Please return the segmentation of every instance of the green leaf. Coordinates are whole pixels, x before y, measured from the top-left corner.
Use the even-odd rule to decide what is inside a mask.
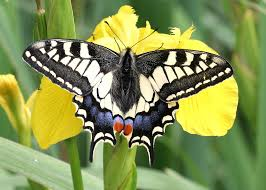
[[[74,20],[71,2],[70,0],[59,0],[53,1],[55,0],[50,0],[48,5],[47,24],[47,32],[48,38],[75,38],[76,36]]]
[[[258,113],[257,122],[257,156],[258,154],[257,161],[257,170],[256,185],[253,189],[261,190],[265,189],[266,169],[265,171],[266,165],[266,153],[265,148],[266,140],[265,136],[266,132],[266,126],[265,128],[266,119],[265,115],[266,111],[266,87],[265,83],[266,79],[266,66],[265,62],[266,56],[266,34],[265,36],[266,30],[266,15],[262,13],[261,13],[259,19],[260,17],[260,22],[259,20],[260,26],[260,48],[261,46],[260,53],[260,58],[259,79],[258,102],[259,102],[258,106],[258,110],[257,115]],[[261,6],[265,5],[265,1],[261,0]]]
[[[21,56],[23,51],[22,42],[24,38],[20,38],[21,34],[19,32],[18,18],[20,18],[19,12],[17,7],[19,3],[18,1],[0,1],[0,21],[1,25],[0,30],[0,49],[5,55],[8,61],[4,63],[1,58],[1,66],[6,67],[6,64],[10,64],[14,69],[16,73],[16,77],[21,84],[23,90],[28,95],[37,87],[30,72],[26,64],[22,64],[22,60]]]
[[[246,141],[245,140],[241,130],[240,129],[239,123],[240,122],[236,121],[234,126],[231,130],[229,134],[217,140],[220,150],[224,159],[225,165],[225,173],[232,178],[232,179],[234,183],[237,187],[237,189],[253,189],[252,183],[254,176],[254,169],[252,165],[253,162],[254,164],[254,158],[252,157],[250,152],[248,148],[249,147]]]
[[[161,172],[158,170],[143,168],[139,168],[137,169],[138,175],[138,180],[137,187],[142,189],[159,190],[165,189],[169,189],[186,190],[184,189],[193,190],[206,190],[208,189],[195,183],[183,177],[174,171],[169,169],[167,169],[165,173]]]
[[[256,120],[257,113],[256,112],[256,101],[257,93],[256,94],[257,85],[256,87],[257,79],[255,72],[251,69],[249,65],[245,64],[242,63],[244,63],[246,59],[241,55],[237,53],[235,53],[232,58],[232,62],[235,68],[235,70],[234,70],[237,82],[239,89],[239,106],[241,111],[245,117],[248,126],[252,126],[255,124]],[[249,129],[250,130],[253,128]]]
[[[72,190],[73,188],[70,168],[69,164],[44,154],[10,141],[0,137],[0,167],[22,175],[43,185],[55,190]],[[102,180],[85,172],[81,172],[84,179],[84,188],[89,190],[90,189],[94,190],[103,189],[103,184]]]
[[[36,21],[33,31],[34,40],[39,40],[46,39],[47,37],[47,28],[45,14],[45,12],[42,8],[40,11],[39,9],[37,13],[36,14]]]
[[[19,186],[25,186],[27,185],[27,181],[25,177],[15,174],[11,174],[11,173],[4,170],[0,169],[0,180],[1,188],[5,190],[11,189],[12,190]]]
[[[259,47],[258,41],[258,37],[256,29],[256,15],[250,10],[248,10],[244,13],[242,21],[239,26],[237,36],[237,46],[236,48],[239,52],[246,60],[244,63],[249,65],[254,72],[258,71],[259,61],[259,56],[260,52],[258,51]]]
[[[135,190],[136,188],[136,164],[135,166],[136,147],[135,147],[131,149],[128,148],[128,143],[125,137],[121,135],[117,135],[117,142],[115,147],[110,146],[112,145],[106,144],[104,146],[104,186],[106,190],[115,190],[120,189]]]

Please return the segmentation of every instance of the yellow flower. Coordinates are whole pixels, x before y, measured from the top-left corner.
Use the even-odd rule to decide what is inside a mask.
[[[20,143],[26,146],[31,146],[31,130],[30,125],[31,113],[31,109],[34,103],[36,93],[34,92],[26,103],[25,102],[17,82],[14,76],[10,74],[6,74],[8,75],[0,75],[0,106],[2,106],[7,115],[9,120],[11,124],[17,132],[18,136],[19,143]]]
[[[138,54],[158,49],[163,45],[163,49],[172,49],[177,48],[199,50],[213,53],[217,53],[201,41],[190,39],[195,27],[191,27],[181,35],[180,29],[176,28],[171,28],[171,34],[164,34],[154,31],[147,20],[146,26],[142,28],[137,28],[136,24],[139,17],[134,14],[134,10],[129,6],[122,6],[116,15],[103,19],[96,27],[92,36],[87,40],[92,42],[109,48],[119,53],[119,48],[114,40],[115,34],[121,39],[125,45],[129,47],[133,46],[133,51]],[[202,135],[212,135],[219,136],[223,135],[232,127],[235,117],[238,100],[238,92],[236,83],[233,77],[232,77],[217,85],[208,88],[193,96],[179,100],[180,107],[176,114],[176,120],[180,123],[184,130],[190,133]],[[75,110],[72,100],[73,95],[51,83],[48,79],[43,78],[41,85],[41,89],[36,96],[36,103],[33,110],[32,124],[34,133],[41,147],[45,148],[62,140],[78,134],[82,128],[82,122],[74,116]],[[155,32],[151,36],[140,42],[138,42],[153,31]],[[123,50],[124,45],[119,41],[116,41]],[[106,23],[110,24],[110,28]]]
[[[48,79],[44,77],[41,82],[40,89],[37,93],[36,98],[32,113],[32,128],[34,136],[35,136],[40,147],[45,149],[49,147],[49,146],[58,142],[76,135],[80,133],[82,129],[82,121],[75,117],[75,107],[72,102],[73,95],[66,91],[55,85]]]
[[[27,107],[25,105],[24,99],[22,95],[16,80],[14,76],[10,74],[6,74],[8,75],[0,75],[0,106],[2,106],[8,117],[10,121],[12,126],[17,130],[22,130],[30,125],[28,125],[29,119],[29,111]]]

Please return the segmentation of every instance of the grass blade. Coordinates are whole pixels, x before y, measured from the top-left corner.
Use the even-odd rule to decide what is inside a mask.
[[[266,126],[265,128],[266,119],[265,115],[266,109],[266,87],[265,83],[266,79],[266,64],[264,60],[266,60],[266,34],[265,36],[266,30],[266,15],[262,13],[260,15],[260,45],[261,49],[260,54],[260,70],[258,84],[259,84],[258,99],[259,104],[258,105],[258,110],[257,115],[258,113],[257,122],[257,168],[256,183],[256,187],[253,189],[261,190],[265,189],[266,167],[266,153],[265,148],[266,140],[265,136],[266,132]],[[265,5],[264,1],[262,0],[261,1],[261,5]]]
[[[44,154],[10,141],[0,137],[0,167],[22,175],[43,185],[55,190],[73,190],[70,167],[68,164]],[[85,172],[82,173],[84,179],[84,188],[96,190],[103,189],[103,181],[100,179]]]

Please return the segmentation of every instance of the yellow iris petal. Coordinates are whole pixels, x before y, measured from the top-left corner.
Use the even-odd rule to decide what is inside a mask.
[[[196,134],[206,136],[221,136],[225,135],[228,130],[232,127],[235,119],[238,102],[238,89],[237,84],[234,78],[230,76],[230,78],[214,86],[209,87],[196,94],[178,101],[179,105],[179,109],[176,113],[176,119],[181,125],[184,130],[192,134]],[[190,49],[204,51],[212,53],[217,54],[215,51],[202,42],[197,40],[193,40],[189,39],[194,30],[192,27],[185,32],[186,33],[181,35],[179,44],[177,48],[186,49]]]
[[[47,148],[51,145],[63,140],[79,134],[82,128],[82,121],[75,117],[75,107],[72,101],[73,95],[59,87],[50,82],[51,81],[44,77],[41,83],[40,90],[37,94],[35,104],[32,113],[32,126],[33,132],[41,148]]]
[[[160,48],[167,49],[177,47],[178,41],[177,35],[172,35],[164,34],[156,32],[144,40],[140,41],[146,37],[154,31],[151,27],[148,21],[146,23],[146,27],[141,28],[137,28],[136,25],[138,18],[138,16],[134,14],[135,10],[131,7],[126,5],[121,7],[116,15],[103,19],[96,27],[93,33],[93,36],[87,40],[97,44],[102,45],[111,49],[119,53],[118,45],[122,49],[126,48],[124,46],[129,47],[133,46],[132,50],[137,54],[145,53],[146,52],[156,50]],[[115,38],[118,44],[116,45]],[[105,23],[108,22],[109,26]],[[125,44],[123,46],[122,42]]]
[[[35,90],[28,99],[26,103],[26,105],[30,112],[32,112],[35,102],[37,93],[38,93],[38,90]]]
[[[187,40],[190,40],[191,37],[193,32],[195,31],[195,28],[196,27],[193,26],[189,27],[185,32],[184,31],[180,37],[180,42],[183,42]]]
[[[238,89],[234,78],[230,77],[224,81],[212,87],[207,88],[199,92],[198,94],[179,100],[179,108],[176,113],[176,119],[181,125],[184,130],[192,134],[196,134],[206,136],[221,136],[225,135],[228,130],[232,127],[236,114],[236,110],[238,102]]]
[[[93,38],[90,38],[89,41],[92,41],[97,44],[105,46],[119,53],[119,49],[115,42],[114,37],[121,48],[122,49],[126,48],[123,46],[125,45],[125,46],[129,47],[136,43],[138,39],[138,29],[136,26],[136,22],[137,24],[138,16],[133,12],[135,12],[133,8],[129,6],[122,6],[119,10],[117,14],[112,16],[104,19],[97,25],[93,33]],[[116,38],[119,36],[120,40]],[[104,23],[108,21],[108,24]],[[125,44],[123,45],[122,42]]]
[[[2,106],[6,113],[13,127],[17,130],[22,130],[22,128],[28,127],[28,117],[27,108],[25,107],[25,103],[19,87],[17,82],[14,76],[10,74],[6,74],[8,75],[0,75],[0,106]]]
[[[134,45],[133,51],[137,54],[146,53],[144,52],[152,51],[160,49],[172,49],[177,46],[178,42],[178,37],[173,35],[171,35],[155,32],[151,35],[152,32],[154,31],[151,27],[148,21],[146,23],[146,27],[144,28],[139,28],[139,37],[138,41],[143,40],[135,46]],[[147,38],[145,37],[150,36]],[[146,38],[145,39],[145,40],[142,39]]]

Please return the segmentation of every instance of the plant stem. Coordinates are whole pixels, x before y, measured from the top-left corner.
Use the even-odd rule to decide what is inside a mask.
[[[34,0],[36,1],[37,11],[41,10],[42,9],[41,0]]]
[[[30,128],[25,127],[21,127],[23,128],[19,129],[18,134],[18,139],[19,143],[25,146],[30,147],[31,147],[31,132]]]
[[[117,135],[116,140],[117,138],[117,143],[115,147],[113,147],[105,142],[104,147],[104,189],[107,190],[120,190],[124,189],[131,190],[136,190],[137,176],[135,160],[137,147],[134,147],[130,149],[128,147],[128,143],[126,139],[126,138],[121,135]]]
[[[67,147],[69,160],[71,168],[72,178],[73,182],[74,190],[83,190],[83,182],[81,172],[80,162],[78,149],[77,145],[77,141],[76,137],[72,137],[66,140],[65,140]]]

